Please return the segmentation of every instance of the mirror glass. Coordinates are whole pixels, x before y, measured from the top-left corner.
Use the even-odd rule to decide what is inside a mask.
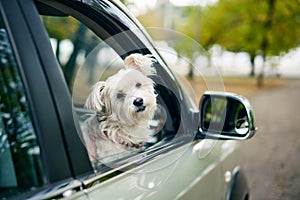
[[[246,134],[249,130],[249,124],[247,120],[242,119],[238,119],[235,124],[235,130],[237,134],[241,134],[242,135]]]
[[[249,121],[247,111],[243,103],[236,99],[223,96],[205,96],[202,102],[201,115],[202,120],[201,125],[202,130],[212,133],[216,133],[237,136],[243,136],[249,132]]]

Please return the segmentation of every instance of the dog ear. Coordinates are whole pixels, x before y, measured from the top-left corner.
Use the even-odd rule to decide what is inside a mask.
[[[87,98],[86,102],[85,103],[84,107],[88,109],[98,111],[102,111],[105,105],[104,102],[104,95],[103,95],[106,82],[102,81],[98,82],[92,87],[92,90]]]
[[[130,55],[125,58],[124,63],[126,69],[133,69],[137,70],[141,72],[146,76],[152,75],[156,74],[156,71],[154,67],[152,67],[152,65],[156,60],[149,55],[144,55],[136,53]]]

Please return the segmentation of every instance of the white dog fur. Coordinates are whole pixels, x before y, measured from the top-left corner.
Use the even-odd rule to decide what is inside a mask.
[[[97,115],[88,118],[85,122],[83,129],[83,135],[91,160],[95,161],[114,154],[120,153],[124,151],[142,148],[146,142],[150,142],[154,139],[151,136],[152,132],[149,128],[149,121],[153,118],[157,105],[156,100],[156,96],[154,88],[154,82],[147,76],[155,74],[155,70],[152,66],[154,60],[150,56],[138,54],[132,54],[124,59],[124,63],[125,69],[121,69],[118,73],[110,77],[104,82],[98,82],[93,86],[85,104],[85,108],[96,111]]]

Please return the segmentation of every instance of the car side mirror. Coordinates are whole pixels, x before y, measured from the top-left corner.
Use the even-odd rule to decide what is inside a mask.
[[[200,115],[199,134],[200,138],[230,139],[239,140],[243,140],[251,138],[255,133],[257,129],[254,123],[254,118],[253,111],[250,104],[248,100],[242,96],[231,93],[221,92],[215,92],[207,91],[203,95],[199,105],[200,109]]]

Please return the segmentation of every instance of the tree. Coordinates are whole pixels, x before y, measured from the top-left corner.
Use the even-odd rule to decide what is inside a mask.
[[[59,63],[60,63],[60,58],[59,60],[60,54],[60,44],[62,40],[71,38],[76,31],[77,31],[79,24],[74,18],[70,17],[50,17],[42,16],[42,19],[45,26],[49,35],[49,37],[56,39],[57,44],[56,47],[56,56]],[[65,28],[60,28],[63,27]]]
[[[251,59],[252,66],[251,75],[253,77],[255,73],[254,68],[254,59],[258,52],[261,52],[264,58],[267,56],[278,55],[298,46],[300,37],[300,1],[296,0],[287,0],[283,1],[269,0],[255,1],[257,0],[221,0],[216,4],[205,8],[201,13],[201,24],[200,29],[201,33],[198,38],[195,31],[190,27],[194,27],[196,23],[199,23],[200,19],[196,19],[192,13],[188,18],[187,23],[182,27],[181,31],[198,41],[203,47],[208,48],[214,44],[218,44],[227,50],[235,52],[239,52],[243,51],[248,53]]]
[[[185,31],[181,31],[186,35],[191,37],[190,38],[186,37],[182,37],[181,39],[176,41],[174,46],[177,52],[181,55],[183,55],[190,59],[193,63],[194,57],[195,59],[198,54],[202,54],[204,49],[197,43],[197,40],[202,37],[200,37],[201,32],[199,20],[202,11],[200,7],[188,7],[183,11],[183,16],[188,16],[186,22],[182,22],[175,24],[175,29],[183,30]],[[189,72],[187,77],[191,80],[194,76],[194,70],[192,65],[190,64]],[[194,24],[194,26],[188,27],[186,26],[190,24]]]
[[[88,28],[75,19],[71,17],[52,17],[46,16],[48,17],[42,17],[43,22],[50,37],[57,41],[56,50],[56,56],[58,61],[62,67],[67,84],[71,90],[76,69],[78,67],[76,62],[80,52],[84,51],[86,55],[100,42],[99,38],[94,35],[91,31],[88,31]],[[61,53],[60,46],[61,41],[66,39],[69,40],[73,45],[73,49],[71,54],[68,58],[66,63],[64,64],[60,62]]]

